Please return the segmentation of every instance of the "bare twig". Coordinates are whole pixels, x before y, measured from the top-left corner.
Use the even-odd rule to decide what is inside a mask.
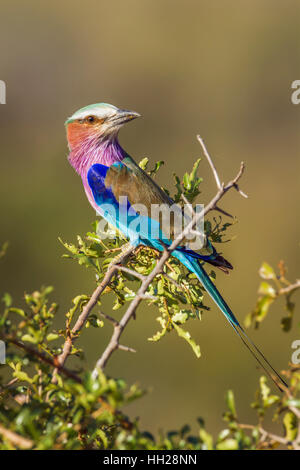
[[[209,164],[212,170],[216,183],[219,193],[223,188],[225,183],[221,183],[221,182],[214,164],[208,152],[203,140],[199,134],[197,138],[203,150],[203,152],[208,161]],[[242,174],[244,170],[244,163],[242,162],[241,164],[240,171],[234,180],[231,181],[225,188],[229,186],[231,187],[235,187],[235,188],[241,195],[242,196],[246,198],[248,197],[244,192],[240,190],[237,184],[238,181],[242,175]],[[216,209],[220,211],[219,207]],[[215,210],[216,208],[216,204],[214,208]],[[226,191],[230,189],[229,187]]]
[[[295,283],[283,288],[279,289],[277,293],[279,295],[285,295],[290,294],[295,290],[299,288],[300,288],[300,280],[296,280],[296,282]]]
[[[0,423],[0,434],[7,440],[15,446],[22,449],[30,449],[32,448],[34,444],[31,440],[24,437],[12,431],[7,429],[3,426]]]
[[[18,378],[14,378],[12,379],[6,384],[0,386],[0,392],[1,394],[4,390],[8,389],[14,385],[18,380]]]
[[[214,164],[208,152],[203,140],[200,135],[197,135],[197,138],[203,150],[203,152],[208,161],[209,164],[213,173],[216,183],[218,189],[220,190],[222,187],[222,185],[216,169]]]

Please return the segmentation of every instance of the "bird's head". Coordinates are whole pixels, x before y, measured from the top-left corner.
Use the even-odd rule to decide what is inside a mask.
[[[114,139],[117,135],[119,130],[125,123],[141,116],[138,113],[118,108],[112,105],[104,103],[97,103],[80,109],[73,114],[65,123],[67,130],[67,136],[70,149],[76,147],[76,145],[81,144],[85,141],[99,141],[109,139]]]

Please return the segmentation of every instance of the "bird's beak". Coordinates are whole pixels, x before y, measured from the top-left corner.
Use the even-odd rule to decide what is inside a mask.
[[[133,111],[125,110],[118,110],[117,114],[110,118],[112,124],[115,125],[119,126],[124,124],[127,122],[142,116],[138,113]]]

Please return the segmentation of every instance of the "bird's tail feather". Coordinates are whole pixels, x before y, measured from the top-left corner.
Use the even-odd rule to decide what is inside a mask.
[[[277,371],[273,367],[269,362],[264,355],[248,336],[223,298],[216,287],[203,268],[197,261],[186,255],[181,254],[178,256],[174,253],[186,267],[196,274],[199,280],[213,300],[222,312],[228,321],[242,341],[243,343],[251,353],[258,363],[279,389],[281,391],[283,391],[282,385],[287,388],[289,387]],[[182,259],[184,256],[185,260]]]
[[[278,387],[280,391],[284,391],[282,384],[285,388],[289,388],[287,384],[280,375],[273,367],[262,352],[249,337],[245,332],[241,325],[237,326],[233,324],[228,320],[243,343],[253,356],[261,367],[272,380],[277,387]],[[271,374],[274,373],[275,377]]]

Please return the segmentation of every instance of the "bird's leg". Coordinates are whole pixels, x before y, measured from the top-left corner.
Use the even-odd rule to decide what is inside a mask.
[[[139,254],[142,249],[146,247],[143,245],[139,245],[135,248],[134,252],[135,256]]]
[[[134,253],[135,253],[136,256],[142,249],[146,249],[146,250],[150,251],[150,253],[154,254],[159,255],[161,252],[155,248],[149,246],[141,245],[143,244],[139,245],[138,245]]]
[[[119,247],[108,249],[104,252],[106,253],[110,253],[118,251],[121,251],[122,250],[122,246],[119,246]]]
[[[132,252],[134,248],[133,247],[130,243],[131,242],[128,242],[121,247],[121,252],[114,258],[113,259],[108,266],[108,270],[113,266],[118,264],[121,263],[125,263]]]
[[[167,262],[165,263],[167,267],[168,267],[170,271],[175,272],[175,270],[171,265],[169,262]]]

